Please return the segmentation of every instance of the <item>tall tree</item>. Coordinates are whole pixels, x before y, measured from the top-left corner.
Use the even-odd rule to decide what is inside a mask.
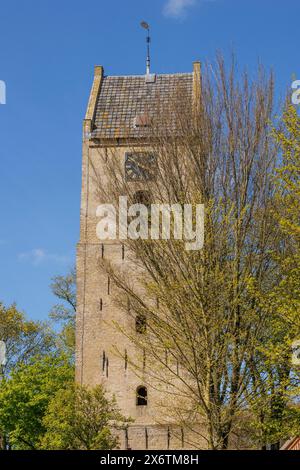
[[[280,164],[275,173],[274,179],[275,191],[273,201],[272,216],[280,235],[279,240],[273,251],[273,260],[277,267],[274,273],[274,288],[268,291],[259,290],[258,294],[265,309],[268,313],[264,332],[251,363],[253,375],[252,385],[259,390],[260,397],[254,408],[258,417],[258,435],[263,446],[270,442],[275,447],[281,439],[285,439],[300,433],[300,412],[297,404],[300,384],[299,367],[294,359],[293,346],[299,348],[300,330],[300,319],[299,315],[300,307],[300,119],[294,107],[287,106],[280,121],[273,131],[274,138],[279,146],[280,154]]]
[[[132,261],[132,276],[122,272],[114,265],[100,261],[101,267],[109,272],[119,291],[117,302],[133,319],[133,325],[144,324],[143,331],[124,331],[140,353],[127,359],[150,386],[159,387],[165,398],[163,405],[165,417],[169,412],[175,422],[194,431],[194,445],[199,445],[199,434],[211,449],[225,449],[229,446],[240,416],[256,396],[249,384],[252,378],[248,359],[255,354],[258,341],[262,338],[268,314],[253,291],[253,282],[263,291],[273,288],[273,273],[277,269],[271,253],[279,238],[270,214],[270,202],[273,197],[274,187],[272,180],[277,154],[276,143],[271,139],[269,123],[273,115],[273,77],[268,77],[260,70],[256,80],[251,83],[246,73],[239,81],[234,66],[227,72],[223,59],[219,57],[216,66],[208,66],[202,77],[202,88],[193,107],[190,98],[184,90],[178,89],[169,104],[157,102],[151,128],[147,129],[148,151],[157,157],[156,176],[134,184],[126,180],[123,167],[114,152],[99,153],[105,169],[101,174],[94,167],[94,174],[100,200],[118,205],[120,195],[127,195],[130,204],[147,200],[148,204],[191,204],[194,209],[197,204],[205,204],[205,240],[203,250],[186,251],[185,241],[176,238],[156,240],[140,237],[123,241],[129,257]],[[150,163],[143,163],[143,174],[151,173]],[[138,283],[133,281],[135,273],[141,273]],[[171,228],[176,221],[171,215]],[[150,224],[154,224],[152,212]]]

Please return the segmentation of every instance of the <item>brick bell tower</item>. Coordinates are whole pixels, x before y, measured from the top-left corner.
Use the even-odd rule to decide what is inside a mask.
[[[174,434],[171,426],[161,424],[162,420],[156,405],[157,401],[162,398],[151,386],[147,378],[147,369],[143,380],[127,365],[126,356],[133,348],[130,340],[113,326],[114,321],[126,328],[132,328],[132,319],[126,317],[113,301],[114,295],[114,287],[107,274],[99,269],[99,258],[103,257],[126,267],[126,255],[119,241],[107,241],[103,243],[96,237],[96,208],[99,204],[112,201],[98,201],[92,169],[101,170],[101,160],[98,155],[113,150],[116,158],[120,158],[124,172],[124,177],[135,185],[133,170],[126,160],[127,151],[131,151],[131,159],[140,157],[139,150],[143,141],[143,156],[147,151],[147,139],[143,139],[144,122],[138,125],[142,116],[151,109],[155,96],[159,95],[162,102],[167,103],[177,87],[183,87],[192,100],[197,100],[200,92],[200,63],[195,61],[192,73],[168,74],[157,75],[149,73],[148,66],[146,75],[128,76],[106,76],[102,66],[96,66],[86,114],[83,125],[82,184],[80,220],[80,238],[77,248],[77,308],[76,331],[76,379],[79,383],[92,386],[102,383],[109,394],[114,395],[123,414],[132,417],[134,421],[126,431],[120,432],[120,443],[122,449],[180,449],[188,447],[183,430]],[[116,343],[120,351],[124,351],[124,357],[119,356],[113,351]],[[132,153],[136,147],[136,155]]]

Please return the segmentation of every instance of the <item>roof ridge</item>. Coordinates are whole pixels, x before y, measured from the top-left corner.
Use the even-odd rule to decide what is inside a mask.
[[[104,75],[103,79],[104,78],[143,78],[147,75],[143,74],[137,74],[135,75]],[[159,74],[154,74],[152,75],[168,77],[169,76],[180,76],[193,75],[193,72],[183,72],[181,73],[169,73],[163,74],[165,73]]]

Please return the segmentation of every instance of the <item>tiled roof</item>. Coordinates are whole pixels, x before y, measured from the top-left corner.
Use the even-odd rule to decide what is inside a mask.
[[[145,75],[141,76],[104,76],[102,80],[101,86],[95,109],[92,138],[139,138],[145,136],[150,129],[142,125],[136,126],[137,123],[145,123],[147,118],[154,119],[158,114],[162,113],[175,98],[178,93],[184,93],[185,99],[185,103],[191,104],[193,85],[193,73],[186,73],[184,74],[168,74],[155,76],[155,81],[150,82],[145,79]],[[174,126],[174,123],[170,122],[170,127]]]
[[[295,437],[285,442],[285,444],[279,449],[282,450],[300,450],[300,437]]]

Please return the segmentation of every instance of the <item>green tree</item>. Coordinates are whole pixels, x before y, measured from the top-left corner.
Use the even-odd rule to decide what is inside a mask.
[[[295,341],[300,339],[300,320],[299,316],[300,306],[300,120],[294,107],[288,105],[278,126],[273,132],[275,140],[280,150],[281,164],[277,169],[274,177],[275,189],[272,214],[274,223],[279,233],[279,242],[273,249],[274,278],[275,284],[271,290],[267,291],[258,290],[257,295],[260,299],[261,308],[268,313],[265,320],[264,334],[257,345],[257,351],[251,361],[252,379],[253,390],[259,390],[259,398],[254,403],[255,415],[259,417],[256,423],[259,431],[258,435],[262,445],[269,443],[275,445],[281,440],[300,433],[300,411],[296,401],[299,396],[299,368],[292,360],[292,348]]]
[[[54,338],[54,334],[46,323],[29,320],[27,320],[23,312],[19,311],[14,303],[7,307],[0,301],[0,340],[4,341],[6,345],[6,363],[2,370],[2,376],[8,375],[13,368],[20,362],[25,363],[29,361],[35,354],[48,354],[53,348],[55,343]]]
[[[41,439],[46,430],[43,420],[46,411],[52,398],[54,397],[58,390],[68,386],[72,386],[74,379],[74,372],[73,367],[66,356],[51,354],[46,356],[33,357],[26,363],[18,363],[11,372],[10,377],[3,377],[0,388],[0,428],[5,438],[7,445],[14,449],[38,449],[40,444]]]
[[[282,272],[281,280],[275,293],[279,300],[276,304],[277,309],[281,317],[290,323],[291,326],[296,325],[296,329],[291,330],[291,336],[299,333],[300,319],[298,314],[300,306],[300,119],[294,107],[289,105],[283,116],[281,128],[274,130],[275,138],[280,146],[282,153],[282,165],[277,169],[277,173],[275,178],[276,188],[275,200],[276,206],[275,216],[278,222],[285,248],[281,250],[280,264]]]
[[[253,279],[260,289],[271,289],[273,280],[273,263],[271,250],[278,238],[269,214],[274,187],[272,177],[277,158],[277,150],[271,137],[269,123],[273,118],[273,76],[266,78],[261,70],[253,82],[246,74],[240,79],[233,64],[228,72],[222,58],[218,58],[217,64],[202,69],[202,86],[199,90],[199,100],[193,106],[185,90],[178,87],[167,106],[164,100],[154,103],[155,115],[147,132],[147,150],[157,158],[156,176],[136,185],[124,178],[124,163],[117,156],[113,149],[106,154],[99,148],[99,156],[102,160],[102,166],[91,165],[97,186],[95,191],[99,200],[113,202],[117,208],[120,194],[127,194],[130,205],[136,202],[137,189],[142,189],[149,202],[157,204],[176,204],[179,208],[190,203],[194,210],[197,203],[205,206],[205,228],[203,249],[187,251],[184,241],[175,237],[157,240],[144,237],[122,240],[129,262],[133,262],[126,271],[113,261],[109,265],[109,259],[98,260],[100,269],[107,272],[116,287],[116,302],[131,319],[133,328],[119,324],[115,325],[134,344],[136,352],[126,356],[128,362],[149,386],[159,389],[164,396],[163,416],[194,432],[190,439],[198,448],[225,449],[233,445],[232,438],[242,414],[248,411],[251,372],[248,364],[264,334],[267,311],[262,309],[261,300],[254,295],[249,280]],[[135,327],[140,322],[145,323],[144,334],[137,334]],[[175,217],[168,211],[170,226],[175,227]],[[156,228],[151,212],[151,227]],[[123,350],[116,345],[120,355],[124,355]],[[252,395],[259,391],[252,388]]]
[[[76,303],[76,272],[74,268],[64,276],[60,275],[53,278],[50,286],[53,293],[60,301],[60,303],[54,305],[51,310],[50,314],[50,318],[61,325],[62,329],[58,336],[58,342],[60,347],[70,354],[74,355],[75,343],[75,325]]]
[[[43,422],[44,426],[47,430],[42,439],[42,448],[59,450],[68,449],[94,450],[97,449],[111,449],[118,448],[118,437],[112,432],[112,428],[118,428],[126,426],[126,419],[122,416],[117,407],[115,399],[108,399],[105,395],[103,387],[99,385],[92,389],[74,385],[66,389],[59,390],[49,404],[48,410],[44,417]]]

